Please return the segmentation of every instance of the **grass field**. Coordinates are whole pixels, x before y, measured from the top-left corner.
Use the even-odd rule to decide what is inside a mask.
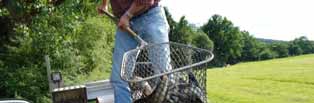
[[[208,98],[212,103],[314,103],[314,55],[305,55],[303,56],[291,57],[287,58],[256,62],[241,63],[236,65],[224,68],[217,68],[208,70],[207,84],[207,88]]]

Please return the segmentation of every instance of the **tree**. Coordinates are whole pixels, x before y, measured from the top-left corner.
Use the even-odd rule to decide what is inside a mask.
[[[213,43],[207,35],[201,30],[199,28],[188,23],[188,22],[183,15],[178,23],[174,21],[168,9],[165,6],[165,12],[170,28],[169,37],[170,41],[182,43],[188,44],[192,44],[197,47],[208,49],[212,49],[213,47]]]
[[[288,47],[289,53],[289,55],[295,56],[303,54],[303,51],[299,45],[295,45],[294,43],[289,43],[289,49]]]
[[[231,21],[230,21],[226,18],[219,15],[213,15],[206,24],[201,27],[202,29],[207,35],[210,38],[214,41],[214,47],[215,45],[214,52],[215,56],[214,63],[215,64],[218,66],[222,66],[226,64],[233,64],[239,62],[238,58],[241,57],[241,54],[243,46],[243,42],[242,35],[239,29],[239,28],[234,26]]]
[[[51,102],[49,98],[48,83],[44,60],[44,55],[50,55],[52,71],[61,71],[63,75],[66,85],[80,84],[86,82],[84,76],[89,75],[90,71],[108,69],[105,71],[110,72],[111,62],[111,52],[113,47],[114,25],[108,18],[100,17],[96,17],[96,12],[95,7],[97,3],[93,0],[67,0],[58,4],[50,4],[42,0],[0,0],[0,2],[5,6],[0,8],[0,19],[5,21],[0,21],[1,25],[0,32],[6,35],[0,35],[1,42],[0,49],[0,98],[15,98],[26,99],[36,103],[47,103]],[[1,2],[9,2],[14,4],[13,6]],[[17,8],[23,8],[21,11]],[[77,76],[82,76],[81,78],[77,78]],[[24,19],[17,19],[21,17]]]
[[[301,50],[297,50],[300,49],[302,49],[302,53],[306,54],[313,53],[314,46],[312,42],[310,40],[309,41],[307,37],[303,36],[302,36],[298,38],[297,38],[292,41],[291,42],[291,46],[290,44],[291,48],[290,46],[290,51],[292,55],[300,54]]]
[[[312,52],[310,53],[314,53],[314,41],[310,41],[310,45],[312,46]]]
[[[170,37],[170,41],[181,43],[187,44],[191,44],[193,36],[194,36],[195,32],[189,24],[187,20],[186,21],[185,16],[183,16],[178,23],[177,22],[175,27],[169,36]]]
[[[261,42],[259,51],[257,55],[258,55],[258,60],[262,60],[273,59],[278,57],[278,53],[273,51],[271,48],[271,45],[266,43],[262,43]]]
[[[277,53],[280,58],[289,56],[289,48],[288,50],[289,46],[288,43],[284,42],[278,42],[276,43],[277,42],[270,44],[271,46],[271,50]]]
[[[192,44],[196,46],[197,47],[205,49],[212,50],[214,48],[214,44],[213,43],[207,35],[203,32],[199,30],[196,35],[193,39]]]
[[[242,31],[243,38],[244,42],[243,51],[242,50],[241,60],[244,61],[249,61],[258,60],[258,59],[260,55],[258,55],[260,51],[261,47],[261,43],[258,41],[246,31]]]

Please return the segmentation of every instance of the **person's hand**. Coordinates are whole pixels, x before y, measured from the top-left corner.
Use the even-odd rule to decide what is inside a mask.
[[[103,5],[103,4],[99,6],[98,5],[97,10],[99,15],[104,14],[104,12],[108,10],[108,9],[107,5]]]
[[[122,15],[119,21],[118,26],[120,29],[125,31],[127,27],[128,28],[130,25],[129,21],[130,23],[130,19],[127,15],[123,15],[123,17]]]

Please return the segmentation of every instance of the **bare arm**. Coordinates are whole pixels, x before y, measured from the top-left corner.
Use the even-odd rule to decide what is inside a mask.
[[[97,7],[97,10],[99,14],[103,14],[103,11],[107,11],[108,10],[107,5],[107,0],[103,0],[101,5]]]
[[[134,0],[129,9],[125,12],[123,16],[121,16],[118,26],[120,27],[118,28],[125,29],[127,27],[129,27],[129,22],[132,17],[138,15],[143,12],[147,10],[151,6],[154,4],[154,0]],[[146,2],[143,2],[144,1]]]
[[[146,4],[136,2],[136,1],[132,3],[132,4],[129,9],[128,9],[126,13],[130,13],[131,15],[135,15],[135,16],[140,14],[141,13],[145,11],[151,6],[153,5],[154,1],[155,0],[147,0],[150,2],[148,3],[144,3]]]

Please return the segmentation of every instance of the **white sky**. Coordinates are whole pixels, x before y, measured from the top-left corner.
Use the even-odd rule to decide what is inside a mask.
[[[188,21],[191,23],[199,25],[206,23],[210,17],[214,14],[218,14],[226,17],[233,22],[235,26],[239,26],[241,30],[245,30],[248,31],[256,37],[263,38],[281,40],[292,40],[297,37],[303,36],[307,36],[309,39],[314,40],[314,0],[162,0],[162,4],[168,8],[172,15],[177,22],[181,16],[185,15]]]

